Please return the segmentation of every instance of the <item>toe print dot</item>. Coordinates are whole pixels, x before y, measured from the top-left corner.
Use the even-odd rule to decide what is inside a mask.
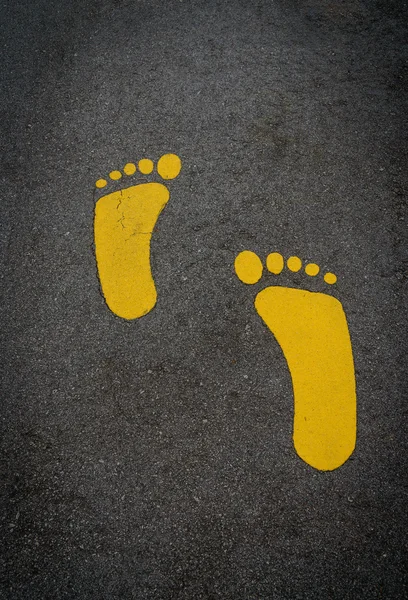
[[[173,179],[177,177],[181,169],[181,160],[177,155],[173,154],[164,154],[159,160],[157,164],[157,170],[160,176],[164,179]]]
[[[110,179],[115,180],[115,181],[120,179],[122,176],[121,172],[117,170],[115,170],[109,173],[109,175]]]
[[[287,266],[289,270],[293,272],[297,272],[301,269],[302,265],[302,262],[299,257],[293,256],[287,260]]]
[[[133,175],[136,171],[136,166],[132,163],[127,163],[123,169],[124,173],[129,176]]]
[[[268,255],[266,260],[266,264],[267,268],[271,273],[276,274],[280,274],[284,267],[284,260],[282,255],[280,254],[275,252]]]
[[[306,274],[310,276],[315,276],[319,273],[320,269],[320,268],[317,264],[313,263],[308,263],[310,264],[306,265],[305,270]]]
[[[337,276],[334,274],[329,272],[324,275],[324,281],[328,284],[335,284],[337,281]]]
[[[253,284],[258,282],[262,276],[263,268],[261,260],[254,252],[248,251],[244,251],[237,255],[235,262],[235,270],[238,277],[243,283],[249,284]]]
[[[102,179],[98,179],[95,184],[97,188],[101,189],[107,185],[107,181],[106,180],[101,178]]]
[[[154,165],[152,161],[149,159],[141,159],[138,164],[139,171],[143,174],[150,174],[153,170]]]

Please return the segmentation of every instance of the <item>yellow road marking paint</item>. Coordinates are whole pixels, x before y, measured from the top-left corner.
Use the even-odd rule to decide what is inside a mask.
[[[280,345],[288,364],[292,379],[294,398],[294,417],[293,438],[296,451],[305,462],[318,470],[332,470],[341,466],[352,455],[356,440],[356,393],[353,354],[347,322],[341,303],[335,298],[327,294],[286,287],[270,286],[259,292],[255,299],[255,308]],[[243,251],[235,259],[235,269],[238,277],[245,283],[257,283],[263,270],[258,256],[252,252]],[[267,267],[273,272],[280,268],[279,254],[275,253],[268,257]],[[287,262],[289,270],[297,271],[301,260],[297,257],[291,257]],[[310,275],[318,274],[319,266],[311,262],[304,270]],[[324,280],[328,283],[335,283],[335,274],[326,274]]]
[[[94,226],[96,259],[103,294],[108,305],[112,312],[125,319],[134,319],[145,315],[155,306],[157,295],[150,267],[150,241],[155,224],[169,197],[169,190],[161,183],[147,183],[130,187],[124,190],[113,192],[99,199],[96,205]]]
[[[287,261],[287,268],[293,272],[297,272],[301,269],[302,265],[302,261],[297,257],[295,256],[291,256]]]
[[[135,164],[131,163],[127,163],[124,167],[123,170],[125,174],[129,176],[133,175],[136,171],[136,167]]]
[[[154,166],[153,162],[149,159],[141,159],[138,164],[139,171],[143,174],[150,174],[153,170]]]
[[[177,177],[181,169],[181,163],[180,159],[177,155],[171,154],[164,154],[159,160],[157,164],[157,170],[159,174],[162,178],[166,180],[173,179]]]
[[[99,277],[103,294],[108,306],[113,313],[122,318],[130,320],[138,318],[150,312],[156,303],[157,293],[151,270],[150,257],[150,246],[152,234],[159,215],[169,200],[169,191],[163,183],[152,182],[136,184],[110,193],[98,199],[95,207],[94,224],[95,251]],[[162,170],[167,179],[176,177],[181,169],[181,160],[175,155],[164,155],[159,161],[162,165]],[[153,171],[153,162],[149,159],[141,159],[138,164],[141,173],[148,174]],[[136,171],[136,166],[132,163],[127,163],[123,169],[125,175],[133,175]],[[119,171],[112,171],[108,177],[117,181],[123,176]],[[107,184],[106,180],[101,179],[96,182],[96,187],[101,188]]]
[[[237,274],[241,281],[247,284],[253,284],[259,281],[262,275],[263,269],[262,263],[258,256],[253,252],[249,251],[243,251],[235,258],[235,269]]]
[[[324,281],[329,284],[331,285],[336,283],[337,281],[337,277],[335,274],[331,273],[326,273],[324,276]]]
[[[320,269],[320,268],[317,264],[313,263],[308,263],[310,264],[306,265],[305,270],[306,274],[310,276],[315,276],[319,273]]]
[[[274,252],[275,253],[270,253],[267,257],[266,262],[267,270],[274,274],[280,274],[282,271],[284,267],[284,260],[282,255],[278,253]]]
[[[292,377],[294,397],[294,425],[293,438],[296,451],[305,462],[319,470],[332,470],[341,466],[353,452],[356,439],[356,398],[354,368],[352,350],[346,318],[340,302],[330,295],[282,287],[267,287],[256,296],[255,305],[257,311],[276,338],[284,353]]]
[[[109,173],[110,180],[111,179],[115,181],[121,179],[122,175],[120,171],[116,170],[115,170]]]

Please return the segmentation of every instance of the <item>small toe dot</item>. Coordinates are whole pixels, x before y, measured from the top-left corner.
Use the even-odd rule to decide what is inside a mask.
[[[235,260],[235,270],[238,277],[243,283],[250,284],[258,283],[262,275],[263,267],[261,260],[254,252],[246,250],[238,254]]]
[[[136,167],[135,164],[131,163],[127,163],[124,167],[123,170],[125,174],[129,176],[133,175],[136,171]]]
[[[301,269],[302,265],[302,262],[299,257],[293,256],[287,260],[287,268],[293,272],[297,272]]]
[[[276,274],[280,274],[282,271],[284,267],[284,260],[282,255],[278,253],[275,252],[268,255],[266,260],[266,264],[267,268],[271,273]]]
[[[330,272],[324,275],[324,281],[328,284],[335,284],[337,281],[337,276],[334,274]]]
[[[115,170],[109,173],[109,177],[113,180],[119,180],[122,176],[121,172],[117,170]]]
[[[315,276],[319,273],[320,269],[320,268],[317,264],[313,263],[308,263],[310,264],[306,265],[305,270],[306,274],[310,276]]]
[[[95,184],[97,188],[102,188],[106,186],[107,185],[107,181],[104,179],[98,179]]]
[[[159,174],[162,178],[167,180],[176,178],[181,170],[181,160],[177,155],[173,154],[164,154],[159,160],[157,164],[157,170]]]
[[[148,159],[141,159],[138,163],[138,167],[140,172],[143,174],[150,174],[153,170],[154,165],[152,160]]]

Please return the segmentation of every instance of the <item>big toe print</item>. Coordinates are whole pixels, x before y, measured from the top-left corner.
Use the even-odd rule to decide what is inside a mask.
[[[157,294],[151,271],[150,258],[150,244],[153,231],[159,216],[169,199],[169,189],[162,183],[148,181],[122,185],[122,171],[114,170],[108,175],[112,181],[119,183],[119,189],[102,196],[95,205],[94,228],[95,250],[99,277],[103,294],[108,306],[113,313],[122,318],[130,320],[138,318],[149,313],[156,304]],[[157,172],[163,180],[174,179],[179,174],[181,167],[181,160],[174,153],[161,156],[157,164]],[[128,163],[123,167],[123,173],[126,179],[134,175],[150,176],[154,169],[154,163],[149,159],[141,159],[138,164]],[[96,183],[96,188],[103,189],[109,185],[107,179],[99,179]]]
[[[332,470],[341,466],[350,456],[355,448],[356,436],[356,396],[354,366],[349,332],[346,317],[341,303],[333,295],[274,285],[261,290],[255,298],[255,308],[280,345],[287,361],[292,378],[294,398],[294,418],[293,435],[295,451],[307,463],[318,470]],[[263,270],[262,262],[257,255],[249,251],[243,251],[236,257],[235,266],[236,273],[240,280],[247,284],[257,283],[261,278]],[[267,258],[266,265],[269,272],[277,277],[284,268],[285,262],[280,254],[272,253]],[[302,261],[297,257],[290,257],[286,263],[288,269],[294,272],[302,270]],[[303,269],[307,276],[314,277],[320,273],[318,264],[310,263]],[[323,279],[326,284],[333,285],[337,279],[333,273],[326,273]]]

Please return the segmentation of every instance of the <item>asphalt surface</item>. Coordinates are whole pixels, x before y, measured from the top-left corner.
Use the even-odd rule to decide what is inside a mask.
[[[1,397],[1,599],[107,599],[360,600],[408,598],[406,559],[406,413],[404,267],[406,189],[407,9],[405,2],[306,0],[114,1],[1,1],[2,76],[1,267],[2,390]],[[340,277],[333,293],[344,304],[353,343],[358,393],[358,445],[352,457],[341,469],[326,473],[314,470],[298,458],[291,445],[293,403],[290,377],[282,352],[252,306],[254,296],[268,281],[245,287],[233,273],[234,257],[246,248],[264,257],[272,250],[314,261]],[[100,295],[93,246],[94,180],[127,163],[146,156],[156,160],[166,151],[181,155],[184,170],[171,185],[171,199],[159,220],[151,251],[160,302],[150,314],[132,323],[112,316]],[[291,275],[293,286],[304,286],[301,275]],[[321,283],[310,280],[308,289],[321,290]]]

